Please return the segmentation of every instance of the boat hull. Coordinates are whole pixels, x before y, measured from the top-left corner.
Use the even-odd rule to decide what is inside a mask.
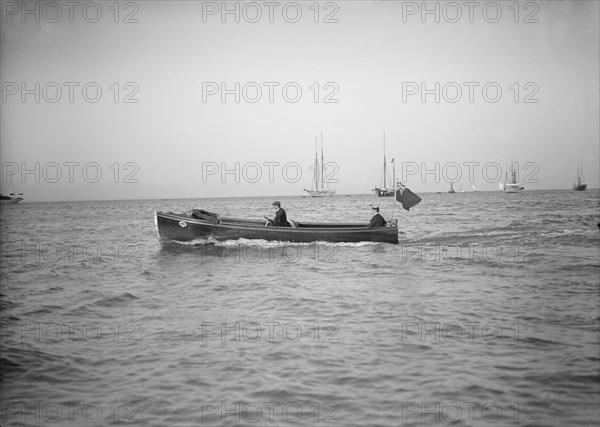
[[[377,187],[372,190],[376,193],[377,197],[393,197],[395,194],[395,190],[393,189],[381,189]]]
[[[25,199],[21,198],[13,198],[11,199],[2,199],[0,200],[0,204],[14,204],[18,203],[23,200]]]
[[[304,243],[322,241],[339,243],[344,242],[373,242],[398,243],[398,231],[397,227],[388,226],[384,227],[369,227],[364,224],[310,223],[298,223],[296,227],[266,227],[262,221],[243,220],[232,218],[221,218],[221,223],[215,224],[183,214],[155,212],[155,222],[160,242],[178,242],[187,243],[196,241],[200,243],[205,240],[215,240],[219,241],[245,239],[258,239],[270,241],[280,241]]]
[[[507,184],[505,187],[504,191],[508,193],[518,193],[522,191],[522,189],[519,185],[515,185]]]
[[[587,184],[582,184],[580,185],[574,185],[573,188],[574,191],[586,191],[587,187]]]
[[[510,183],[506,183],[504,184],[500,183],[499,185],[499,189],[507,193],[519,193],[523,191],[525,189],[520,184]]]
[[[335,190],[325,190],[321,191],[307,190],[303,190],[311,197],[331,197],[335,195]]]

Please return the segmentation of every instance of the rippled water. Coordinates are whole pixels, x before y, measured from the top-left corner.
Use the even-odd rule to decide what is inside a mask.
[[[299,425],[556,425],[597,425],[600,421],[600,307],[599,192],[544,191],[509,194],[497,192],[422,194],[423,202],[409,212],[394,210],[402,229],[399,245],[375,243],[343,244],[292,244],[247,241],[195,246],[160,245],[154,227],[153,210],[188,211],[195,207],[231,216],[262,218],[272,200],[267,198],[30,203],[2,207],[1,328],[1,425],[106,425],[135,421],[148,426]],[[392,217],[392,201],[364,195],[324,199],[280,198],[292,220],[368,221],[371,204],[377,199],[386,218]]]

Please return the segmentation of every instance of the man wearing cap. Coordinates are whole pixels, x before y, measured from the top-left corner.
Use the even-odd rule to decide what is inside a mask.
[[[373,215],[369,224],[369,227],[381,227],[386,225],[386,222],[382,215],[379,212],[379,207],[375,206],[370,207],[372,208]]]
[[[274,219],[270,220],[274,223],[275,226],[286,227],[291,227],[290,223],[287,220],[286,212],[285,211],[281,206],[280,202],[278,201],[273,202],[273,203],[271,208],[275,214],[275,215]]]

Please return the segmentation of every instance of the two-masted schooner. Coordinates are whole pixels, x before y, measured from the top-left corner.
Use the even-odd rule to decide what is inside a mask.
[[[395,176],[395,168],[393,168],[393,172],[392,187],[387,187],[387,163],[385,149],[385,132],[383,135],[383,181],[383,185],[380,187],[376,186],[371,190],[379,197],[394,197],[396,189],[393,186],[396,181]],[[391,161],[394,162],[394,160]]]
[[[573,190],[576,191],[586,191],[587,187],[587,184],[583,183],[582,176],[582,166],[580,166],[580,162],[578,160],[577,169],[577,176],[576,181],[573,185]]]
[[[0,204],[14,204],[18,203],[23,200],[24,200],[23,193],[14,194],[16,193],[13,192],[12,182],[11,182],[9,187],[9,191],[8,195],[1,195],[0,193]]]
[[[325,184],[326,183],[325,176],[325,167],[323,149],[323,137],[321,131],[321,162],[319,163],[317,147],[317,137],[315,137],[315,160],[313,166],[313,179],[311,185],[311,189],[303,189],[310,197],[329,197],[335,195],[336,190],[325,189]]]

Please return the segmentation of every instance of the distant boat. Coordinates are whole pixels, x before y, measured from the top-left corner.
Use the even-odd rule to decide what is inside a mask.
[[[0,204],[14,204],[18,203],[23,200],[24,200],[23,195],[23,193],[15,194],[12,187],[12,183],[11,181],[9,188],[9,194],[7,195],[1,195],[0,193]]]
[[[573,190],[576,191],[586,191],[587,187],[587,184],[583,183],[582,178],[582,167],[580,166],[580,162],[578,162],[577,167],[577,179],[575,183],[573,185]]]
[[[315,136],[315,157],[313,179],[310,190],[304,189],[305,192],[311,197],[329,197],[335,195],[336,190],[330,190],[324,188],[325,178],[325,170],[323,150],[323,142],[322,131],[321,133],[321,162],[319,165],[317,146],[317,139]]]
[[[499,183],[499,189],[507,193],[519,193],[525,188],[518,183],[518,176],[517,171],[515,168],[515,163],[511,161],[510,174],[510,179],[505,175],[505,183]],[[508,170],[505,172],[508,173]]]
[[[387,186],[387,164],[385,150],[385,132],[383,135],[383,184],[381,188],[376,186],[372,189],[378,197],[393,197],[395,194],[395,188],[390,187],[389,189]],[[393,168],[393,178],[392,183],[396,183],[395,174],[395,168]]]
[[[453,194],[455,193],[455,191],[453,187],[453,183],[451,181],[450,183],[450,191],[449,189],[448,193]]]
[[[472,188],[474,192],[476,192],[479,190],[477,188],[473,183]]]

